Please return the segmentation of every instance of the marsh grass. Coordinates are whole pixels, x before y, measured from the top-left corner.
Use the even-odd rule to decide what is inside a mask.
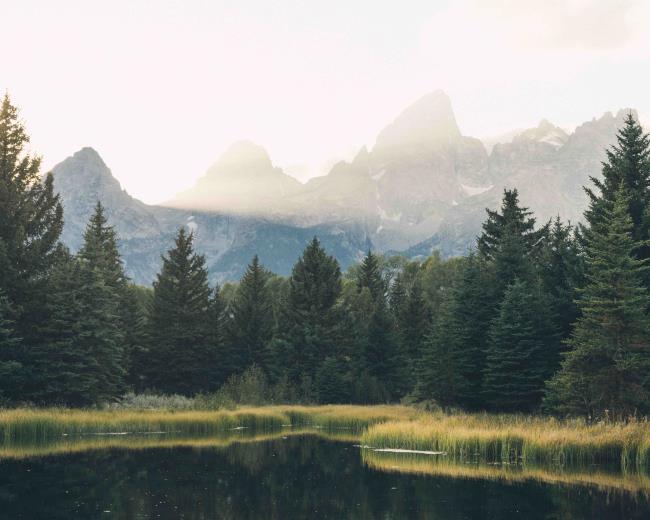
[[[239,428],[244,428],[262,432],[277,431],[287,426],[321,428],[326,430],[343,429],[358,432],[370,425],[389,420],[404,420],[415,417],[417,413],[411,408],[395,406],[270,406],[266,407],[244,407],[234,410],[220,410],[208,411],[186,410],[116,409],[100,410],[40,409],[17,409],[0,411],[0,442],[26,442],[43,440],[63,435],[158,432],[194,435],[208,435]]]
[[[403,406],[379,405],[367,406],[333,405],[324,406],[299,406],[279,407],[290,417],[292,425],[322,428],[328,430],[345,429],[355,433],[360,433],[370,426],[391,421],[411,421],[420,416],[421,412],[409,407]]]
[[[31,409],[0,410],[0,457],[2,449],[58,441],[64,436],[77,437],[111,433],[148,434],[154,432],[181,437],[217,437],[244,428],[248,433],[272,434],[285,433],[290,430],[320,432],[339,439],[380,448],[444,451],[448,460],[459,462],[510,462],[549,467],[585,467],[589,465],[614,465],[618,471],[647,473],[650,469],[650,425],[645,421],[588,425],[579,420],[567,421],[538,417],[479,414],[456,414],[428,413],[404,406],[358,406],[342,405],[320,406],[288,406],[244,407],[233,410],[153,410],[117,409],[99,410]],[[123,442],[104,439],[100,442]]]
[[[204,411],[106,410],[22,409],[0,411],[0,438],[6,442],[42,440],[66,434],[71,435],[106,433],[140,433],[153,432],[180,433],[194,435],[206,435],[241,427],[263,430],[279,429],[288,419],[287,415],[276,409],[270,408],[246,408],[233,411],[228,410],[209,412]]]
[[[395,448],[446,452],[449,459],[461,461],[512,462],[552,465],[583,466],[591,464],[616,464],[621,471],[647,471],[650,467],[650,425],[645,421],[588,425],[579,420],[561,421],[551,418],[478,414],[459,414],[455,415],[433,414],[410,421],[393,421],[371,426],[362,436],[362,444],[382,448]]]

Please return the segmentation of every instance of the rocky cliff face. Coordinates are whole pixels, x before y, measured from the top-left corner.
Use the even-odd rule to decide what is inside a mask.
[[[589,184],[589,175],[598,176],[605,151],[615,140],[616,133],[629,109],[588,121],[569,134],[544,119],[537,127],[516,133],[509,142],[496,143],[489,154],[480,140],[461,135],[448,97],[439,90],[415,102],[379,133],[376,143],[369,151],[363,147],[352,162],[340,162],[326,175],[301,184],[274,166],[266,150],[250,142],[235,143],[191,189],[177,196],[163,207],[146,205],[126,194],[94,149],[84,148],[54,168],[55,185],[62,195],[66,221],[63,239],[73,250],[79,248],[85,224],[97,199],[102,201],[121,238],[121,246],[128,273],[139,283],[150,283],[160,266],[160,254],[169,248],[179,225],[195,231],[198,250],[205,253],[213,281],[237,279],[254,253],[258,253],[266,266],[280,274],[287,274],[308,240],[316,234],[345,267],[358,259],[367,248],[383,251],[405,251],[410,255],[428,254],[436,248],[446,255],[464,254],[473,242],[485,217],[485,209],[499,206],[503,189],[517,187],[523,203],[531,208],[541,222],[559,214],[564,220],[579,221],[587,202],[582,186]]]

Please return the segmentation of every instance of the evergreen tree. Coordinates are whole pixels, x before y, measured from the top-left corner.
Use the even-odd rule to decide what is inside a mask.
[[[124,272],[123,265],[117,244],[117,236],[113,227],[108,225],[102,204],[98,201],[95,206],[95,210],[88,223],[84,233],[84,241],[78,255],[84,259],[94,268],[100,271],[106,285],[114,290],[116,294],[123,291],[127,284],[127,278]]]
[[[417,280],[411,288],[402,309],[398,317],[399,325],[399,335],[402,350],[408,358],[411,368],[414,369],[417,365],[421,357],[424,340],[430,327],[430,317],[428,305],[424,297],[421,284]]]
[[[564,225],[557,216],[550,229],[548,237],[543,244],[538,264],[542,284],[552,310],[559,334],[563,338],[568,338],[572,325],[578,317],[579,313],[576,302],[577,294],[577,288],[583,284],[584,268],[578,244],[573,233],[573,228],[570,224]]]
[[[112,324],[119,335],[113,341],[120,351],[117,355],[123,360],[124,366],[119,367],[118,373],[127,373],[125,380],[134,383],[139,383],[138,375],[133,373],[135,353],[142,349],[145,340],[144,317],[139,308],[134,291],[128,286],[128,279],[124,271],[123,264],[118,248],[118,240],[114,228],[108,224],[102,204],[98,200],[93,214],[90,218],[84,233],[84,241],[78,255],[86,264],[88,268],[93,269],[101,279],[107,291],[106,297],[112,300],[111,305],[117,310],[111,315],[107,315],[103,318],[117,321]],[[115,379],[119,379],[116,372]]]
[[[390,288],[389,297],[389,304],[391,312],[399,327],[400,317],[404,311],[404,307],[407,301],[407,293],[403,276],[400,272],[395,278]]]
[[[549,374],[546,362],[547,350],[557,349],[558,340],[551,325],[544,315],[544,303],[539,298],[539,289],[526,282],[516,279],[506,290],[498,315],[493,321],[489,333],[489,341],[484,372],[483,391],[489,408],[502,411],[529,411],[539,404],[542,396],[545,377]]]
[[[125,362],[125,368],[127,372],[126,379],[127,385],[137,391],[142,391],[146,389],[146,382],[145,375],[148,362],[148,337],[147,316],[150,309],[139,300],[139,293],[144,289],[133,284],[128,284],[124,289],[124,293],[120,301],[120,315],[122,327]]]
[[[45,305],[47,275],[52,269],[60,252],[58,241],[63,225],[63,210],[58,197],[53,190],[53,178],[49,173],[43,181],[39,173],[41,161],[39,157],[29,156],[25,151],[29,140],[16,108],[11,103],[7,94],[0,105],[0,285],[13,309],[15,331],[21,342],[12,366],[22,365],[23,381],[28,381],[32,374],[31,347],[43,340],[41,325],[47,320]],[[12,381],[10,386],[5,386],[8,380],[1,380],[0,393],[18,399],[27,399],[20,382]]]
[[[458,405],[468,393],[469,382],[466,378],[465,360],[459,346],[459,325],[456,321],[455,304],[454,299],[448,296],[443,301],[426,337],[423,347],[423,353],[418,365],[418,381],[416,392],[417,397],[425,400],[432,399],[443,406],[451,406]]]
[[[357,282],[358,289],[368,288],[374,300],[376,301],[385,297],[385,284],[383,280],[379,263],[379,258],[369,250],[367,254],[363,259],[360,265]]]
[[[596,189],[584,188],[590,200],[589,207],[585,213],[585,218],[591,228],[597,227],[599,223],[603,223],[612,209],[618,189],[623,185],[627,192],[628,204],[627,210],[631,220],[631,235],[633,240],[642,242],[634,253],[639,259],[650,259],[650,245],[644,243],[650,239],[650,139],[632,113],[627,116],[624,126],[617,135],[617,144],[607,151],[607,161],[603,164],[602,179],[591,177],[590,179]],[[646,273],[644,277],[646,287],[650,289],[650,274]],[[589,228],[583,228],[583,232],[589,234]]]
[[[243,276],[238,287],[230,310],[231,314],[230,332],[231,352],[235,359],[234,371],[239,373],[249,366],[255,364],[267,372],[268,370],[267,364],[268,360],[267,347],[272,337],[274,321],[271,297],[267,285],[269,275],[260,263],[257,255],[255,255]]]
[[[330,356],[325,359],[316,373],[315,384],[319,403],[324,404],[337,404],[350,402],[350,395],[349,382],[346,377],[346,366],[338,357]]]
[[[496,287],[492,266],[473,252],[469,254],[460,267],[457,281],[450,298],[454,300],[451,308],[454,323],[460,324],[456,332],[455,342],[457,346],[459,359],[459,369],[466,384],[458,387],[458,399],[461,406],[474,410],[484,408],[482,389],[483,374],[488,343],[488,330],[496,312]]]
[[[292,273],[283,330],[281,332],[283,351],[280,359],[291,360],[290,366],[286,367],[290,380],[294,383],[299,383],[303,378],[307,377],[313,380],[317,369],[326,357],[335,355],[341,346],[340,313],[336,305],[342,286],[340,267],[336,259],[326,254],[317,238],[313,238],[293,268]]]
[[[15,361],[18,357],[16,352],[20,343],[20,338],[17,337],[14,328],[14,312],[7,298],[0,291],[0,379],[2,382],[0,388],[5,388],[13,386],[19,373],[21,367],[19,363]],[[0,399],[7,397],[0,392]]]
[[[70,257],[58,262],[51,276],[47,300],[49,319],[44,327],[45,339],[32,348],[33,374],[26,386],[29,398],[44,404],[62,404],[70,406],[85,406],[113,400],[123,393],[124,362],[117,316],[117,305],[110,288],[106,286],[99,272],[89,266],[87,262]]]
[[[154,293],[151,314],[149,321],[150,329],[149,367],[147,377],[149,386],[161,392],[192,395],[204,390],[211,385],[210,379],[214,373],[208,348],[209,342],[209,326],[210,290],[208,286],[204,256],[194,253],[192,233],[188,234],[181,227],[175,241],[175,247],[168,251],[167,256],[163,256],[163,266],[154,283]]]
[[[406,379],[407,369],[407,360],[401,349],[394,330],[393,322],[386,306],[382,301],[376,305],[370,320],[364,351],[364,372],[381,384],[388,399],[393,400],[401,397],[405,394],[408,384]]]
[[[560,372],[550,381],[546,402],[547,406],[561,412],[598,416],[608,411],[615,415],[623,416],[637,412],[647,413],[650,409],[650,325],[647,314],[650,296],[642,281],[643,275],[648,268],[646,261],[635,258],[634,254],[643,243],[633,237],[634,223],[630,215],[630,199],[624,178],[611,209],[604,205],[599,208],[603,219],[594,220],[585,240],[586,274],[587,284],[582,290],[579,305],[581,313],[569,342],[570,349],[565,355]]]
[[[500,288],[500,294],[515,278],[530,279],[532,267],[531,258],[535,257],[548,231],[548,224],[535,231],[535,220],[528,209],[519,205],[518,194],[516,190],[504,190],[501,213],[487,209],[488,217],[483,226],[483,232],[477,242],[478,251],[483,259],[494,262],[496,279]]]

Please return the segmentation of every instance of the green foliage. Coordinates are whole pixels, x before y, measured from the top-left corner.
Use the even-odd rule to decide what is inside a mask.
[[[624,127],[617,134],[617,144],[607,151],[607,161],[603,164],[602,179],[591,177],[590,179],[597,191],[590,188],[584,188],[590,199],[589,209],[585,212],[585,217],[591,228],[596,228],[601,224],[605,224],[610,211],[612,211],[618,190],[622,185],[627,193],[627,206],[626,211],[631,221],[630,231],[633,240],[642,242],[650,239],[650,136],[644,133],[640,124],[631,113],[627,116]],[[650,246],[642,243],[635,252],[636,256],[643,259],[650,257]],[[584,230],[589,234],[589,227]]]
[[[629,195],[624,182],[614,198],[613,208],[601,207],[603,219],[594,223],[585,238],[586,276],[587,284],[581,292],[579,303],[581,313],[569,342],[570,349],[566,354],[560,371],[549,384],[547,405],[557,411],[599,416],[607,411],[620,416],[648,412],[650,408],[650,326],[647,313],[650,302],[650,296],[643,282],[643,276],[648,267],[645,261],[635,258],[634,253],[643,243],[633,238],[633,222],[629,212],[630,204]]]
[[[349,402],[351,397],[350,386],[350,382],[345,378],[346,370],[346,366],[341,360],[331,356],[324,360],[316,374],[315,383],[319,403],[326,404],[337,404]]]
[[[476,410],[485,407],[482,393],[483,373],[489,338],[487,332],[496,313],[496,288],[493,265],[472,252],[462,264],[459,270],[457,282],[452,291],[453,305],[450,311],[453,313],[453,323],[457,325],[455,340],[459,358],[457,367],[466,384],[458,387],[458,405],[468,409]]]
[[[482,258],[493,262],[498,285],[501,293],[515,278],[529,279],[531,275],[531,258],[534,258],[548,231],[548,224],[535,231],[535,220],[529,210],[519,205],[518,194],[516,190],[504,190],[501,212],[487,210],[488,217],[483,226],[483,234],[478,238],[477,245],[478,251]]]
[[[648,315],[650,295],[650,139],[630,114],[592,189],[588,189],[587,225],[576,230],[558,219],[538,228],[531,212],[519,204],[517,190],[505,190],[500,210],[488,210],[476,251],[465,258],[442,259],[437,252],[422,261],[369,253],[342,278],[338,262],[324,250],[316,237],[308,244],[287,280],[265,270],[255,255],[240,282],[210,289],[204,257],[194,251],[192,235],[181,229],[166,256],[152,290],[129,284],[119,252],[119,238],[107,221],[102,203],[97,202],[78,255],[70,255],[58,242],[64,218],[51,176],[39,177],[40,160],[25,153],[28,138],[16,111],[5,95],[0,110],[0,399],[4,402],[31,401],[36,403],[87,406],[113,402],[130,389],[199,397],[205,407],[279,402],[372,403],[418,398],[444,406],[526,412],[538,407],[547,380],[546,407],[558,412],[598,415],[605,409],[619,415],[650,412],[650,356]]]
[[[499,309],[499,313],[492,323],[489,333],[489,341],[484,372],[483,391],[488,405],[491,409],[507,411],[530,411],[539,404],[542,396],[545,378],[549,376],[546,359],[551,350],[557,352],[559,340],[553,332],[553,324],[547,319],[546,302],[541,298],[539,288],[517,278],[507,289]]]
[[[452,297],[448,297],[442,303],[424,343],[422,355],[417,368],[418,380],[416,394],[419,399],[425,401],[432,399],[444,406],[455,406],[459,404],[467,393],[469,382],[466,378],[466,370],[463,364],[465,360],[459,344],[459,330],[461,326],[456,320],[455,303]]]
[[[49,319],[43,328],[44,340],[30,349],[29,358],[30,377],[25,384],[27,395],[36,402],[46,404],[63,404],[71,406],[84,406],[114,400],[124,392],[124,355],[118,317],[118,307],[111,288],[107,286],[99,273],[83,260],[69,258],[58,263],[51,275],[47,300]]]
[[[229,309],[230,319],[228,329],[230,354],[234,364],[231,368],[231,373],[239,373],[249,366],[254,364],[265,369],[268,359],[267,348],[272,336],[274,325],[274,320],[271,296],[267,286],[270,276],[259,262],[259,258],[255,254],[241,280]]]
[[[539,276],[545,292],[548,297],[551,310],[555,315],[558,331],[562,338],[568,338],[573,323],[578,318],[579,312],[576,302],[577,296],[577,288],[584,284],[584,264],[578,242],[574,236],[574,229],[570,224],[564,225],[558,217],[553,222],[548,235],[542,246],[538,263]]]
[[[406,379],[407,367],[407,359],[401,349],[395,333],[392,319],[384,303],[379,303],[375,308],[370,320],[367,336],[364,347],[364,372],[381,383],[384,388],[383,394],[387,395],[391,399],[398,399],[406,393],[408,383]]]
[[[422,355],[423,344],[430,324],[430,316],[429,307],[422,290],[421,283],[417,281],[413,285],[401,308],[397,318],[400,346],[407,358],[411,368],[415,367]]]
[[[0,291],[0,379],[3,383],[2,386],[6,388],[15,385],[20,372],[21,366],[16,360],[18,356],[17,353],[20,343],[20,338],[16,336],[14,328],[14,312],[7,298]],[[0,400],[8,397],[0,393]]]
[[[181,227],[175,241],[175,245],[163,259],[162,269],[154,283],[154,293],[149,324],[149,334],[150,342],[147,377],[147,385],[159,391],[184,395],[191,395],[214,387],[217,368],[216,350],[210,342],[210,290],[208,286],[204,256],[194,253],[192,233],[188,234]]]
[[[340,310],[336,305],[341,292],[342,284],[340,268],[336,259],[328,255],[321,246],[317,238],[313,238],[293,268],[291,277],[283,328],[279,334],[283,340],[280,355],[281,360],[292,359],[288,367],[282,367],[294,384],[299,384],[302,378],[307,377],[313,380],[318,367],[326,357],[336,354],[341,345]]]
[[[357,285],[359,290],[366,288],[368,289],[374,301],[384,298],[386,290],[386,288],[379,265],[379,258],[370,251],[367,254],[363,259],[359,267],[357,278]]]
[[[47,320],[47,311],[44,304],[48,276],[60,252],[58,241],[63,225],[63,211],[58,195],[54,194],[52,176],[48,174],[43,180],[40,175],[40,158],[26,153],[29,138],[18,116],[18,111],[6,94],[0,106],[0,286],[12,310],[12,328],[21,340],[21,344],[10,353],[5,350],[4,366],[14,374],[17,367],[22,366],[22,380],[11,378],[0,378],[0,394],[17,399],[26,399],[25,390],[22,386],[22,381],[28,380],[32,373],[28,363],[29,350],[42,341],[40,324]]]

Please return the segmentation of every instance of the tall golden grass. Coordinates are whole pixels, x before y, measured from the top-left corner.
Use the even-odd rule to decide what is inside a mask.
[[[453,415],[436,414],[423,416],[411,421],[391,421],[369,427],[362,436],[362,443],[374,447],[437,451],[445,452],[450,459],[461,461],[521,461],[525,463],[578,465],[593,464],[618,464],[621,470],[644,471],[650,469],[650,424],[646,421],[624,423],[605,423],[589,425],[580,420],[562,421],[551,418],[479,414],[459,414]]]
[[[178,436],[211,436],[243,427],[252,432],[267,433],[286,431],[286,427],[334,432],[339,431],[344,439],[375,447],[447,452],[447,459],[456,461],[515,462],[551,466],[584,466],[588,464],[613,464],[622,471],[648,472],[650,468],[650,424],[645,421],[588,425],[579,420],[562,421],[551,418],[503,415],[426,413],[407,406],[364,406],[333,405],[329,406],[286,406],[244,407],[234,410],[197,411],[145,410],[98,410],[30,409],[0,410],[0,447],[34,444],[59,439],[63,436],[81,436],[91,434],[161,432]]]
[[[357,432],[370,425],[389,420],[405,420],[416,417],[417,413],[411,408],[396,406],[342,406],[289,406],[245,407],[235,410],[197,411],[141,410],[82,410],[60,409],[16,409],[0,411],[0,442],[21,440],[28,441],[51,438],[65,434],[72,435],[99,433],[124,433],[169,432],[193,435],[206,435],[242,427],[262,431],[269,431],[289,425],[319,427],[327,429],[344,428]]]

